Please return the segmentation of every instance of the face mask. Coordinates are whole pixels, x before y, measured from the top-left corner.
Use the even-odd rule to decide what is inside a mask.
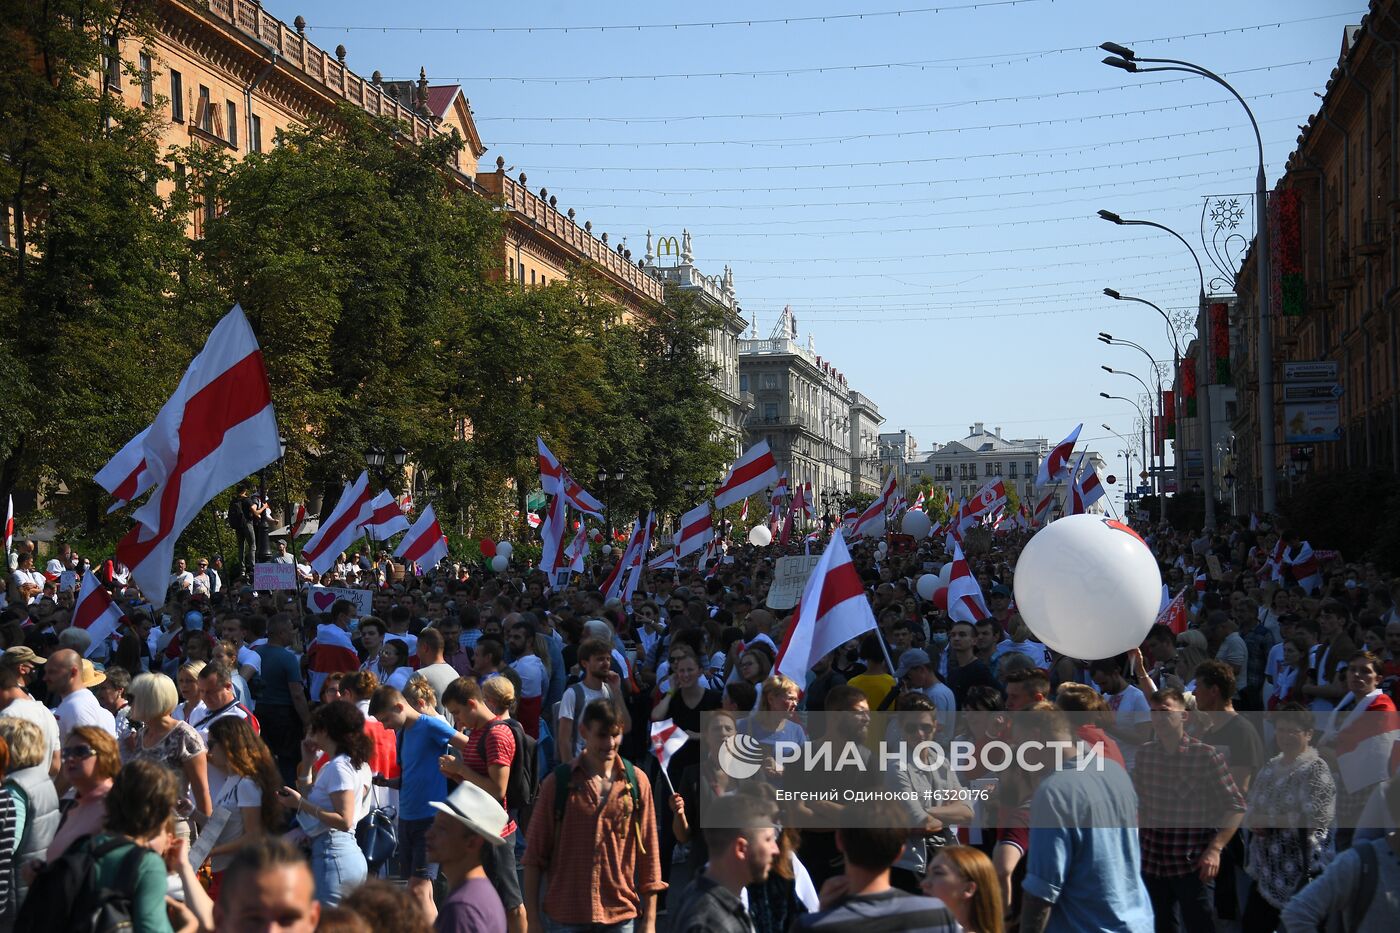
[[[937,632],[932,635],[930,640],[931,644],[941,650],[941,649],[945,648],[948,642],[948,634],[941,632]]]

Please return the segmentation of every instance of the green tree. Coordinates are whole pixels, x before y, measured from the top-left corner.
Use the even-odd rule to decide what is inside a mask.
[[[148,35],[145,4],[107,0],[22,0],[0,6],[0,96],[6,103],[0,126],[0,197],[13,213],[12,242],[0,262],[0,393],[6,409],[0,421],[0,495],[20,485],[47,495],[66,488],[69,495],[51,499],[62,526],[87,525],[94,543],[109,544],[125,529],[125,521],[99,521],[99,493],[89,479],[111,454],[151,420],[206,330],[199,298],[200,270],[190,267],[186,228],[189,194],[173,185],[173,167],[159,153],[160,108],[128,108],[110,85],[132,78],[105,58],[106,42]]]

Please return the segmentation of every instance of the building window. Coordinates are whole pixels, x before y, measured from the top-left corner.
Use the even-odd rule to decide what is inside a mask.
[[[1035,469],[1033,465],[1033,461],[1028,460],[1024,462],[1024,475],[1029,478],[1033,476],[1035,472]]]
[[[526,271],[522,261],[517,267],[518,277],[519,283],[523,286],[525,283],[525,273]]]
[[[108,34],[104,39],[104,50],[102,56],[102,64],[106,89],[119,89],[121,85],[121,60],[118,40],[115,34]]]
[[[1009,477],[1015,480],[1018,476],[1018,465],[1014,460],[1009,463]]]
[[[171,116],[172,122],[183,123],[185,118],[184,107],[184,97],[181,73],[172,69],[170,73]]]
[[[530,272],[530,284],[533,286],[536,282],[536,272],[532,269]]]
[[[764,408],[764,421],[771,423],[776,422],[778,415],[778,405],[775,403],[765,403]]]
[[[740,374],[739,381],[740,391],[749,391],[749,378],[747,374]]]
[[[508,272],[509,278],[513,281],[515,277],[515,262],[513,258],[508,257]]]
[[[771,373],[765,373],[762,377],[762,388],[766,390],[776,390],[778,387],[778,375]]]
[[[197,121],[201,130],[213,133],[214,116],[210,101],[210,91],[206,86],[200,85],[199,90]]]
[[[152,106],[154,102],[153,83],[153,62],[149,52],[142,51],[139,55],[139,63],[141,94],[141,103],[146,106]]]
[[[226,105],[227,141],[236,149],[239,143],[237,127],[237,112],[235,103],[227,100]]]

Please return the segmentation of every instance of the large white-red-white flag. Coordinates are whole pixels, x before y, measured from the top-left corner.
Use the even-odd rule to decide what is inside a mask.
[[[114,501],[108,510],[108,514],[115,511],[150,489],[154,482],[154,476],[147,470],[143,445],[150,430],[149,426],[133,438],[100,470],[94,475],[94,481],[111,495]]]
[[[237,305],[218,323],[146,433],[141,449],[155,492],[135,513],[136,525],[119,543],[115,551],[149,599],[162,598],[169,583],[176,541],[188,525],[218,493],[278,459],[281,445],[262,353],[242,309]]]
[[[388,490],[382,490],[371,502],[370,514],[363,524],[363,528],[370,538],[377,541],[385,541],[395,534],[408,530],[409,524],[400,504]]]
[[[663,570],[674,570],[678,569],[677,555],[674,547],[670,547],[658,552],[656,556],[647,561],[647,566],[648,570],[662,571]]]
[[[563,467],[558,458],[553,455],[541,437],[537,437],[537,445],[541,487],[542,491],[548,495],[560,495]]]
[[[86,631],[92,639],[85,656],[92,656],[117,629],[124,615],[99,580],[97,573],[89,571],[83,575],[80,589],[73,608],[72,625]]]
[[[640,522],[635,522],[626,547],[607,578],[599,588],[604,595],[605,600],[618,597],[622,589],[623,578],[630,569],[634,560],[640,552],[642,539],[645,533],[645,529]]]
[[[863,582],[852,561],[842,533],[836,531],[805,585],[798,609],[798,617],[784,641],[774,669],[799,684],[805,684],[807,674],[821,658],[843,644],[877,628],[876,620],[867,598]]]
[[[363,471],[354,483],[346,485],[337,504],[302,550],[302,556],[317,574],[323,574],[330,570],[339,554],[347,549],[358,536],[362,526],[372,512],[372,499],[369,491],[367,472]]]
[[[554,573],[568,564],[564,551],[563,541],[567,528],[567,500],[561,495],[554,495],[550,498],[545,520],[541,527],[541,535],[542,547],[539,568],[553,580]]]
[[[860,515],[856,521],[854,532],[855,536],[877,537],[885,532],[885,511],[895,493],[896,485],[896,477],[892,474],[887,480],[881,492]]]
[[[319,696],[328,675],[335,673],[348,673],[359,669],[360,661],[349,633],[334,624],[323,623],[318,625],[316,635],[307,652],[312,695]]]
[[[1043,486],[1064,478],[1068,475],[1071,453],[1083,426],[1080,422],[1064,440],[1052,448],[1040,464],[1036,480],[1036,486]]]
[[[395,556],[400,558],[406,563],[418,563],[425,571],[434,568],[448,555],[448,541],[436,518],[434,506],[428,505],[404,537],[395,552]]]
[[[714,523],[709,503],[702,503],[681,516],[675,543],[675,555],[678,560],[704,547],[714,535]]]
[[[13,496],[11,495],[7,497],[7,508],[4,526],[4,540],[5,554],[6,558],[12,547],[15,526]]]
[[[605,515],[605,505],[585,489],[575,480],[566,468],[562,473],[561,484],[562,495],[567,499],[569,504],[582,514],[588,515],[602,520]]]
[[[962,510],[960,530],[964,530],[972,525],[975,520],[990,513],[1007,502],[1007,495],[1003,479],[999,477],[983,485],[974,498],[970,500]]]
[[[747,450],[733,466],[729,473],[715,492],[714,508],[718,510],[738,502],[774,484],[778,478],[777,464],[766,441],[759,441]]]
[[[1085,454],[1081,453],[1075,468],[1071,475],[1068,494],[1067,514],[1081,514],[1087,512],[1089,506],[1106,495],[1093,463],[1084,464]]]
[[[953,565],[947,589],[948,616],[951,621],[976,622],[989,617],[989,612],[979,585],[971,573],[960,545],[955,544],[953,552]]]
[[[1347,695],[1330,714],[1323,737],[1335,753],[1343,790],[1353,793],[1393,777],[1400,766],[1400,712],[1395,711],[1392,704],[1382,704],[1383,691],[1376,689],[1359,699],[1353,694]]]

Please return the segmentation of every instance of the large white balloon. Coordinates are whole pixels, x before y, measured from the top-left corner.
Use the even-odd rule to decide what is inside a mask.
[[[945,587],[949,584],[953,567],[952,561],[949,561],[940,568],[938,575],[939,583],[939,587]]]
[[[931,600],[938,588],[942,585],[936,575],[932,574],[923,574],[916,580],[916,591],[919,597],[925,600]]]
[[[748,539],[751,544],[758,547],[765,547],[772,543],[772,531],[765,525],[760,524],[751,528],[748,534]]]
[[[508,558],[504,555],[498,553],[490,559],[490,566],[493,571],[498,573],[503,572],[508,568]]]
[[[508,559],[513,552],[513,545],[506,541],[499,541],[497,545],[496,553]]]
[[[931,521],[924,512],[911,509],[904,514],[902,521],[902,529],[904,533],[913,537],[917,540],[921,540],[928,535],[932,527]]]
[[[1157,617],[1163,585],[1156,560],[1143,540],[1124,524],[1100,516],[1082,514],[1063,517],[1040,530],[1025,547],[1015,569],[1015,605],[1038,640],[1063,654],[1083,661],[1111,657],[1139,646]]]

